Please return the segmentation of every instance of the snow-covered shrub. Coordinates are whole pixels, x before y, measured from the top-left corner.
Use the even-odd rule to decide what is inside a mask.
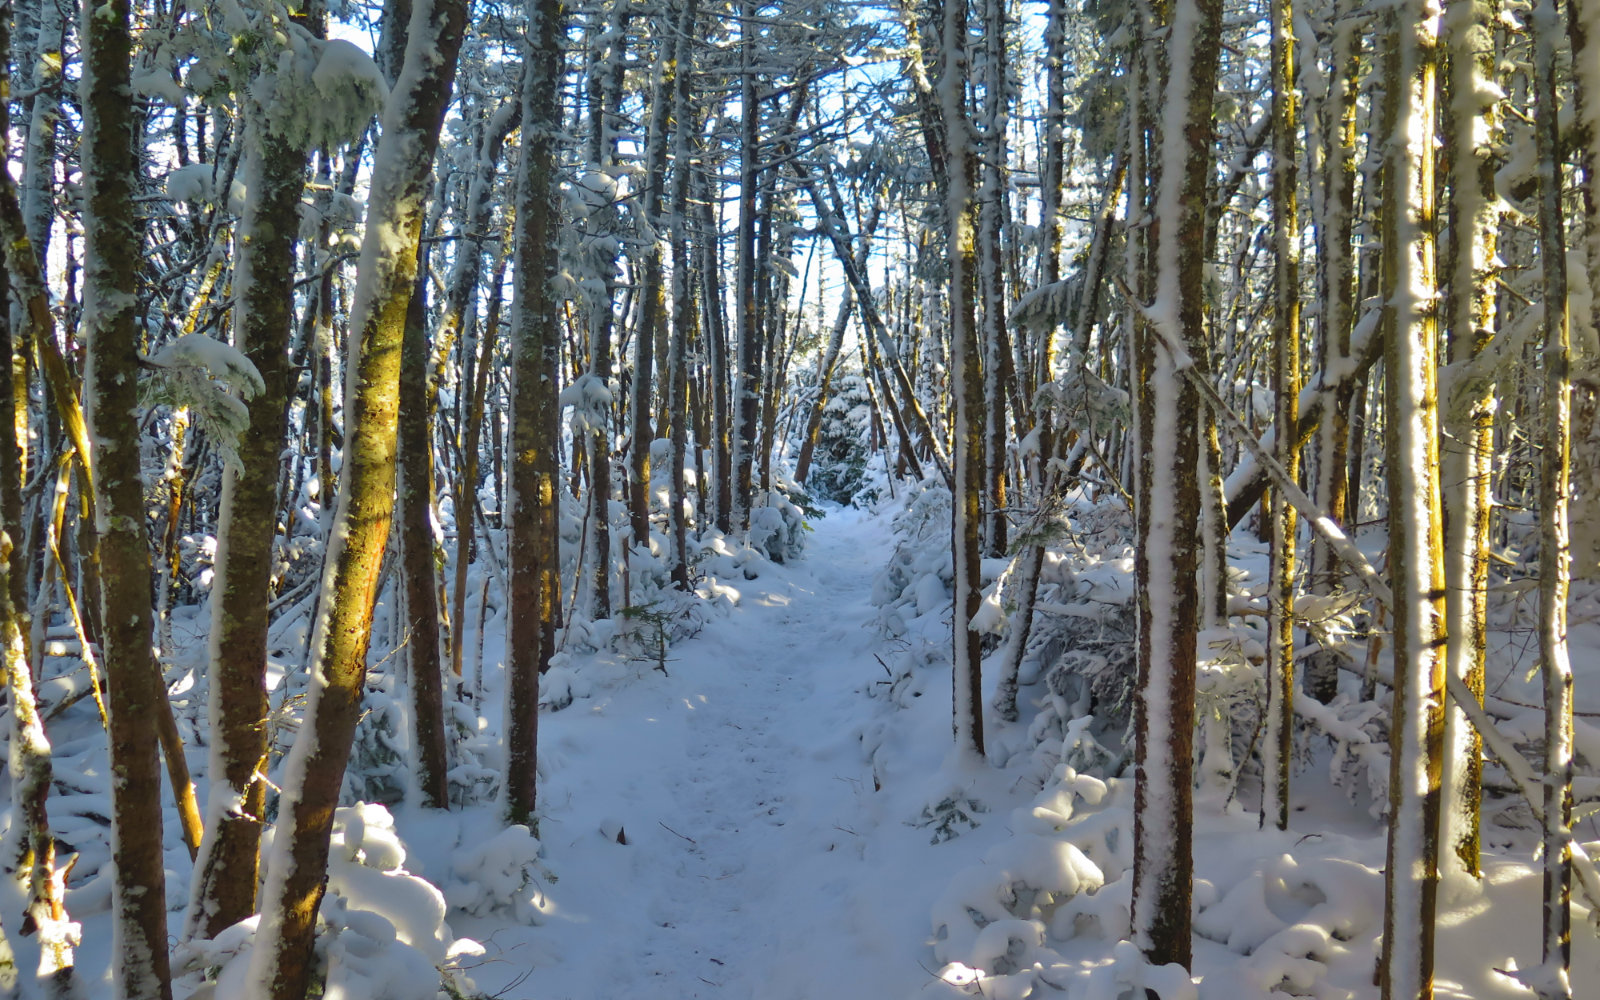
[[[978,985],[984,996],[1027,998],[1043,978],[1054,983],[1065,963],[1054,947],[1074,938],[1093,935],[1112,943],[1128,937],[1130,880],[1120,878],[1132,864],[1132,784],[1118,780],[1104,782],[1062,766],[1052,784],[1030,806],[1014,811],[1010,823],[1014,836],[986,853],[983,863],[958,873],[932,909],[933,946],[943,980],[956,985]],[[1130,966],[1102,985],[1147,985],[1168,1000],[1195,996],[1166,974]],[[1121,994],[1114,989],[1102,995],[1114,998]]]
[[[143,404],[147,406],[164,405],[186,408],[197,429],[204,431],[228,463],[237,463],[236,449],[238,437],[249,425],[249,414],[244,401],[265,390],[265,385],[254,364],[243,354],[231,346],[201,334],[187,334],[168,343],[145,360],[144,369],[150,373],[142,386]]]
[[[455,938],[446,922],[446,900],[436,887],[402,869],[407,851],[395,831],[393,818],[383,806],[369,802],[336,810],[329,854],[327,892],[319,909],[315,953],[321,996],[343,1000],[444,1000],[475,995],[474,984],[454,967],[457,957],[483,953],[477,942]],[[222,1000],[245,995],[254,936],[261,918],[257,914],[217,935],[214,939],[184,942],[174,955],[174,972],[192,982],[191,1000]],[[264,851],[269,850],[275,829],[264,837]]]
[[[793,484],[784,482],[781,477],[775,477],[775,488],[756,498],[749,513],[749,529],[746,539],[748,545],[776,563],[782,564],[798,558],[804,550],[806,532],[810,530],[806,522],[807,513],[788,493]]]
[[[1212,995],[1264,1000],[1285,994],[1311,996],[1317,983],[1326,981],[1329,965],[1352,951],[1370,948],[1373,937],[1381,930],[1383,907],[1383,877],[1379,872],[1349,860],[1322,858],[1302,862],[1285,853],[1269,860],[1210,905],[1203,908],[1194,921],[1194,932],[1243,956],[1206,980]]]
[[[949,546],[950,491],[943,486],[926,481],[909,492],[902,510],[892,519],[892,529],[899,540],[888,562],[875,577],[871,601],[878,607],[877,624],[885,635],[896,638],[906,633],[912,620],[924,615],[941,611],[950,601],[953,568]]]
[[[410,760],[408,753],[408,711],[405,688],[390,669],[393,659],[368,671],[363,699],[364,710],[357,727],[349,763],[345,773],[341,798],[347,801],[366,800],[392,804],[403,800],[409,782]]]
[[[525,923],[539,924],[547,903],[538,875],[549,875],[538,861],[542,846],[526,826],[511,825],[477,846],[458,850],[452,864],[449,878],[444,887],[444,898],[452,908],[477,916],[496,912],[508,914]]]

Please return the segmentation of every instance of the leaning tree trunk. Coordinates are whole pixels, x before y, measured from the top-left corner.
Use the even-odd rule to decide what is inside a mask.
[[[1437,400],[1434,146],[1438,5],[1434,0],[1405,0],[1394,9],[1385,66],[1386,87],[1381,135],[1390,141],[1383,200],[1382,287],[1389,291],[1386,386],[1391,586],[1395,597],[1393,629],[1394,694],[1391,728],[1391,765],[1384,938],[1379,978],[1383,1000],[1425,1000],[1432,996],[1439,837],[1439,798],[1443,749],[1444,623],[1443,543],[1439,496]]]
[[[373,608],[394,505],[400,351],[416,268],[428,180],[453,82],[467,12],[463,0],[421,0],[413,10],[404,65],[386,106],[352,311],[343,468],[322,582],[322,602],[311,644],[310,686],[303,725],[285,763],[278,829],[261,898],[262,926],[251,954],[247,1000],[301,1000],[309,988],[316,914],[324,893],[332,823],[361,707]]]
[[[141,234],[133,200],[133,185],[138,176],[131,85],[131,39],[128,0],[86,5],[83,14],[83,166],[85,250],[83,332],[87,340],[86,413],[97,513],[103,658],[108,676],[112,811],[112,859],[115,865],[113,978],[118,998],[164,1000],[171,997],[160,798],[152,793],[161,783],[157,735],[149,720],[168,709],[152,647],[151,557],[144,529],[145,510],[140,468],[138,383],[140,323],[135,272],[143,258]]]

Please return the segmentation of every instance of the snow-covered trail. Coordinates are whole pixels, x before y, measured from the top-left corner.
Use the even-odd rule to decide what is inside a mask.
[[[926,902],[885,897],[883,876],[911,860],[892,843],[926,844],[926,835],[899,822],[877,794],[858,734],[882,706],[861,693],[884,670],[872,656],[882,641],[868,624],[873,575],[885,563],[890,542],[885,522],[842,510],[818,522],[802,560],[736,583],[740,605],[673,649],[666,676],[641,663],[627,683],[543,718],[540,749],[550,772],[541,787],[541,836],[558,883],[548,887],[554,911],[540,927],[457,927],[457,932],[488,939],[490,963],[473,972],[481,988],[513,998],[682,997],[794,998],[905,995],[927,976],[905,947],[927,928]]]

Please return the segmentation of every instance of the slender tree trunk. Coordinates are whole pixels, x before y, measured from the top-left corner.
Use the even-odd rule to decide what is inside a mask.
[[[116,946],[112,961],[115,995],[128,1000],[167,1000],[171,995],[167,942],[161,807],[152,790],[160,787],[158,740],[148,721],[166,709],[159,671],[152,653],[151,557],[145,534],[138,423],[128,417],[138,410],[139,324],[135,269],[142,258],[142,241],[132,196],[137,170],[134,121],[129,114],[132,41],[127,0],[110,0],[109,4],[85,7],[81,33],[84,47],[83,132],[82,145],[85,207],[84,332],[87,341],[86,416],[92,451],[101,581],[101,643],[108,676],[112,783],[112,859],[116,867],[113,900]]]
[[[517,178],[517,217],[514,231],[515,279],[512,313],[512,481],[508,537],[511,587],[508,597],[505,812],[508,822],[532,826],[536,803],[539,678],[553,650],[559,600],[555,554],[559,466],[556,455],[559,411],[557,389],[560,346],[559,308],[550,286],[556,269],[555,238],[559,222],[555,164],[561,127],[559,92],[566,13],[560,0],[527,0],[528,42],[523,79],[523,148]]]
[[[398,489],[399,536],[406,619],[405,654],[410,667],[411,721],[415,774],[424,807],[448,809],[448,769],[442,681],[439,603],[434,557],[434,530],[429,517],[433,505],[432,418],[427,382],[426,257],[424,253],[408,305],[402,342],[399,381],[400,400],[397,431],[399,448]]]
[[[982,305],[984,413],[984,556],[1002,558],[1007,550],[1006,433],[1006,394],[1001,378],[1009,355],[1006,321],[1007,305],[1001,230],[1004,226],[1007,111],[1005,4],[996,0],[984,3],[984,94],[981,173],[981,185],[978,194],[978,287]],[[1013,415],[1020,424],[1025,414],[1019,410]]]
[[[233,284],[238,303],[233,311],[235,344],[256,366],[265,390],[247,402],[251,419],[237,446],[238,463],[224,468],[208,655],[211,731],[208,812],[186,919],[185,936],[209,938],[254,912],[265,792],[268,645],[271,555],[278,511],[278,467],[285,434],[284,418],[290,387],[287,354],[292,324],[295,230],[277,223],[298,210],[304,186],[305,156],[272,127],[271,109],[257,107],[248,127],[243,179],[253,194],[240,228],[240,252]]]
[[[1446,118],[1450,134],[1445,143],[1450,174],[1449,235],[1446,278],[1450,290],[1443,303],[1450,362],[1443,398],[1455,400],[1442,416],[1448,422],[1441,438],[1441,483],[1446,539],[1447,670],[1482,699],[1487,643],[1487,609],[1495,400],[1492,381],[1472,379],[1473,390],[1458,396],[1453,387],[1458,377],[1472,378],[1471,370],[1493,336],[1496,323],[1495,265],[1497,218],[1493,158],[1476,156],[1468,137],[1499,132],[1494,100],[1488,96],[1496,59],[1491,32],[1492,4],[1480,1],[1450,4],[1443,23],[1450,47],[1450,103]],[[1450,705],[1445,715],[1445,751],[1443,782],[1443,870],[1473,877],[1479,876],[1479,817],[1482,795],[1481,740],[1459,707]]]
[[[1320,365],[1324,373],[1343,366],[1350,351],[1350,336],[1355,314],[1353,295],[1354,262],[1350,247],[1354,215],[1357,80],[1360,66],[1357,21],[1350,9],[1356,0],[1338,0],[1330,63],[1334,71],[1318,112],[1324,146],[1322,195],[1316,219],[1319,290],[1322,307],[1320,322]],[[1314,493],[1320,508],[1342,526],[1348,486],[1347,469],[1351,386],[1341,387],[1326,407],[1327,415],[1318,425],[1313,446]],[[1326,705],[1337,695],[1339,666],[1349,658],[1340,649],[1318,649],[1305,659],[1305,686],[1308,696]],[[1336,559],[1320,536],[1312,535],[1308,572],[1310,592],[1327,597],[1337,591],[1343,574]]]
[[[1282,429],[1298,424],[1300,377],[1299,227],[1296,185],[1298,178],[1295,141],[1299,128],[1294,66],[1295,45],[1292,0],[1272,0],[1270,53],[1272,88],[1272,198],[1274,263],[1274,355],[1275,425]],[[1273,491],[1270,600],[1263,789],[1261,823],[1287,829],[1293,752],[1294,618],[1296,512],[1281,491]],[[1290,478],[1298,478],[1299,452],[1290,433],[1277,436],[1277,460]]]
[[[1562,24],[1555,0],[1539,0],[1533,11],[1535,122],[1540,202],[1538,223],[1545,339],[1542,354],[1544,379],[1539,497],[1540,529],[1539,566],[1540,650],[1544,680],[1545,729],[1543,918],[1542,951],[1543,964],[1537,988],[1541,1000],[1570,1000],[1572,856],[1574,746],[1573,675],[1569,654],[1567,609],[1571,564],[1568,510],[1570,484],[1570,340],[1567,315],[1568,291],[1556,81],[1556,52]]]
[[[1183,249],[1204,245],[1207,183],[1211,169],[1212,113],[1220,54],[1221,0],[1175,0],[1167,24],[1165,48],[1156,51],[1164,122],[1183,126],[1161,129],[1151,172],[1155,176],[1154,301],[1136,332],[1138,459],[1135,568],[1139,611],[1139,697],[1135,708],[1136,788],[1131,926],[1135,943],[1151,963],[1189,966],[1192,871],[1192,773],[1197,619],[1199,599],[1195,586],[1198,554],[1197,526],[1200,512],[1198,394],[1178,370],[1177,360],[1148,324],[1164,324],[1158,335],[1182,348],[1205,371],[1206,346],[1203,256]]]
[[[733,531],[733,496],[730,445],[730,410],[728,394],[729,361],[722,299],[723,289],[718,248],[719,228],[711,208],[710,180],[703,171],[698,173],[700,228],[703,234],[701,250],[702,301],[706,319],[705,328],[709,345],[709,383],[712,407],[711,433],[712,471],[717,529],[726,534]]]
[[[466,5],[458,0],[419,0],[410,23],[405,64],[388,100],[375,165],[355,299],[351,311],[351,356],[348,363],[343,468],[322,583],[322,606],[311,641],[310,687],[303,724],[285,764],[278,830],[261,899],[264,918],[251,956],[247,1000],[302,1000],[309,983],[316,915],[324,893],[330,834],[360,708],[380,568],[391,525],[395,487],[400,355],[414,280],[428,180],[453,82],[466,16]]]
[[[733,508],[731,514],[732,530],[742,535],[748,530],[753,483],[752,476],[757,441],[761,382],[762,334],[757,285],[764,270],[757,258],[757,197],[759,180],[759,110],[755,61],[759,30],[758,5],[751,0],[745,0],[741,8],[740,71],[741,128],[740,133],[740,184],[736,284],[737,348],[733,398],[738,421],[733,437]]]
[[[693,46],[679,45],[680,55],[672,83],[673,121],[673,168],[669,209],[672,279],[672,309],[670,338],[666,368],[668,379],[668,416],[670,423],[669,517],[668,524],[672,539],[671,577],[675,586],[684,592],[690,589],[684,483],[689,418],[688,395],[688,349],[695,316],[689,245],[688,203],[691,162],[691,125],[693,118],[690,87],[694,58]],[[695,38],[698,8],[697,0],[684,0],[675,25],[679,39]]]
[[[1434,130],[1439,6],[1432,0],[1406,0],[1392,11],[1382,135],[1390,137],[1384,196],[1383,276],[1390,335],[1386,359],[1387,457],[1390,488],[1390,572],[1396,601],[1393,628],[1395,680],[1391,728],[1391,777],[1384,940],[1379,979],[1384,1000],[1427,1000],[1432,996],[1443,730],[1444,647],[1443,548],[1439,501],[1436,361],[1437,317],[1435,250]]]
[[[977,289],[976,254],[973,213],[977,160],[963,84],[968,72],[966,2],[959,0],[945,4],[941,42],[943,54],[939,87],[942,114],[952,160],[944,204],[948,271],[955,437],[952,484],[952,550],[954,562],[953,665],[955,742],[959,751],[981,760],[985,752],[981,692],[981,636],[969,626],[981,603],[980,528],[984,478],[982,415],[984,405],[980,342],[975,313]]]

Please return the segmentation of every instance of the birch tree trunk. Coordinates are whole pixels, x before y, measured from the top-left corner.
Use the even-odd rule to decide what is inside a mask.
[[[285,764],[278,830],[261,899],[262,921],[250,962],[247,1000],[301,1000],[308,989],[317,912],[324,893],[330,834],[361,704],[379,572],[391,525],[395,492],[399,370],[406,315],[417,270],[417,255],[430,173],[453,83],[467,13],[463,0],[421,0],[413,7],[403,65],[384,112],[382,135],[376,153],[356,293],[352,308],[345,413],[344,463],[322,580],[322,606],[311,641],[310,686],[303,724]]]

